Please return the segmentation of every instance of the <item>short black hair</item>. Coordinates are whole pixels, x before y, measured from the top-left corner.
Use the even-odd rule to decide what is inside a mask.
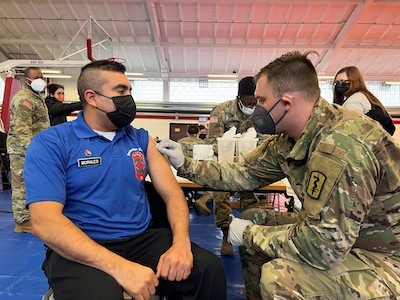
[[[31,72],[32,71],[40,71],[42,70],[38,67],[27,67],[24,71],[24,75],[26,78],[30,78]]]
[[[99,75],[100,71],[110,71],[122,73],[125,73],[126,69],[125,66],[118,62],[109,60],[97,60],[99,61],[94,61],[86,65],[81,69],[81,73],[78,79],[77,86],[80,101],[84,104],[86,103],[84,96],[85,91],[90,89],[102,92],[102,86],[107,80],[107,79]]]
[[[187,130],[188,133],[194,135],[192,134],[197,134],[199,131],[199,127],[196,125],[188,125]]]
[[[247,76],[249,77],[244,77],[244,78],[240,80],[238,88],[238,95],[239,97],[244,96],[254,96],[256,87],[256,84],[254,78],[251,76]]]

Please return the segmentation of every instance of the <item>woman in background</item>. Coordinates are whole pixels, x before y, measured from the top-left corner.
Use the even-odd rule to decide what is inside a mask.
[[[53,126],[67,121],[67,116],[71,114],[74,111],[82,109],[82,105],[80,101],[75,103],[71,103],[67,104],[63,103],[64,99],[64,86],[57,84],[48,84],[48,95],[45,100],[46,105],[47,105],[50,122],[50,125]]]
[[[381,102],[367,89],[364,78],[358,68],[354,66],[350,66],[341,69],[337,73],[334,80],[334,103],[338,104],[348,109],[364,114],[377,121],[382,125],[384,129],[392,135],[395,131],[395,127],[391,118]]]

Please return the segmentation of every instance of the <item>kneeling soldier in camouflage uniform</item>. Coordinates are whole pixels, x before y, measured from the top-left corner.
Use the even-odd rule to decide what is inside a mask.
[[[321,97],[316,70],[308,57],[310,51],[304,54],[294,51],[283,55],[266,66],[256,75],[256,96],[259,102],[251,119],[257,131],[264,134],[275,134],[245,158],[245,162],[241,164],[234,163],[196,162],[183,156],[179,146],[167,140],[158,147],[178,170],[178,175],[217,189],[232,190],[253,190],[286,177],[302,203],[301,212],[285,215],[259,210],[243,213],[255,221],[234,218],[229,227],[229,242],[238,245],[243,245],[242,258],[247,295],[251,299],[400,299],[400,148],[396,141],[376,122],[365,116],[329,103]]]

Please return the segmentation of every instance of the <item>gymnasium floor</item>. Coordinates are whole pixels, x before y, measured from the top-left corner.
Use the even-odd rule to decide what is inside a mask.
[[[46,279],[41,270],[41,265],[44,255],[44,247],[41,241],[30,234],[14,233],[14,227],[13,216],[11,212],[11,191],[0,191],[0,300],[40,300],[47,290],[47,284]],[[199,216],[191,209],[190,213],[191,223],[190,231],[192,240],[203,247],[218,255],[222,236],[221,232],[214,224],[213,216]],[[228,300],[244,300],[240,293],[244,288],[243,278],[237,249],[235,249],[235,257],[222,257],[227,280],[228,292]],[[239,213],[234,209],[234,214]]]

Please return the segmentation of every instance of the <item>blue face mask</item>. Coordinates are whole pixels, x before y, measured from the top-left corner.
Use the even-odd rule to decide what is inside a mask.
[[[276,122],[275,121],[270,113],[276,106],[281,100],[280,98],[272,107],[268,112],[264,107],[263,107],[259,105],[256,106],[251,118],[253,126],[258,134],[276,134],[276,127],[281,121],[284,117],[286,115],[287,111],[285,111],[285,112],[281,118]]]
[[[239,108],[245,115],[249,116],[253,114],[255,110],[255,106],[253,107],[249,107],[244,105],[240,99],[238,99],[238,104]]]

